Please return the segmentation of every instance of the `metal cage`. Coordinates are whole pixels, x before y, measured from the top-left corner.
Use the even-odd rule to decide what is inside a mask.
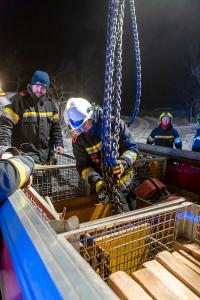
[[[37,167],[34,173],[33,187],[42,197],[49,196],[53,202],[66,200],[81,196],[85,194],[87,188],[85,180],[82,180],[76,169],[75,161],[75,157],[65,154],[63,155],[56,155],[55,160],[56,165],[44,166]],[[140,158],[134,168],[135,174],[135,180],[139,182],[144,179],[150,177],[156,177],[162,179],[165,175],[166,162],[166,158],[150,155],[144,154],[140,154]]]
[[[193,205],[189,202],[184,201],[181,197],[179,200],[174,201],[174,204],[157,205],[155,208],[147,208],[142,211],[127,213],[119,217],[110,217],[109,221],[99,221],[82,224],[82,229],[63,234],[64,238],[73,243],[80,241],[80,253],[96,272],[106,281],[111,273],[121,270],[125,271],[129,274],[141,268],[144,262],[154,259],[157,253],[163,250],[173,251],[173,242],[178,238],[183,238],[200,243],[200,207]]]
[[[75,161],[74,157],[66,154],[62,155],[56,155],[55,160],[57,165],[41,166],[37,167],[34,172],[33,188],[44,198],[46,196],[50,197],[52,202],[61,201],[74,198],[75,197],[80,196],[84,194],[84,181],[80,177],[76,169]]]

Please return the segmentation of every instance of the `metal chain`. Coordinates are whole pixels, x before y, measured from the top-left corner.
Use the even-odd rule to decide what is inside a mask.
[[[103,142],[103,175],[109,197],[111,202],[112,212],[118,212],[122,210],[121,206],[119,193],[117,189],[117,181],[112,172],[112,168],[116,163],[118,155],[119,127],[121,101],[122,59],[122,37],[123,27],[124,5],[124,0],[110,0],[109,5],[109,12],[108,23],[107,40],[106,63],[105,76],[104,99],[103,122],[102,138]]]
[[[136,17],[134,0],[129,0],[130,6],[131,16],[132,22],[132,26],[134,41],[135,50],[136,66],[136,96],[134,108],[133,110],[129,124],[129,125],[133,124],[134,121],[139,111],[140,100],[141,96],[141,63],[140,50],[138,33],[137,26],[137,22]]]

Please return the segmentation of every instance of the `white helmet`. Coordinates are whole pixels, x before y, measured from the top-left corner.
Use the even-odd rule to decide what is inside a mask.
[[[78,134],[80,134],[81,133],[77,130],[89,119],[92,119],[93,111],[92,106],[86,99],[80,98],[70,98],[67,102],[64,112],[64,119],[66,123],[70,128],[70,129],[74,131]]]

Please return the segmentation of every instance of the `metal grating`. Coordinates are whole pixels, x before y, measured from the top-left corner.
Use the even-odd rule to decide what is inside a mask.
[[[144,262],[153,259],[157,253],[163,250],[171,251],[173,248],[173,242],[176,236],[176,210],[170,210],[165,212],[161,212],[147,217],[143,217],[131,220],[131,218],[127,221],[123,221],[108,225],[94,228],[73,234],[67,239],[70,241],[75,241],[80,240],[80,253],[96,272],[101,276],[104,281],[107,281],[109,275],[114,272],[121,270],[125,271],[129,274],[141,268]]]
[[[154,155],[140,153],[140,158],[137,162],[135,168],[134,166],[135,173],[135,177],[137,181],[141,181],[144,179],[151,177],[155,177],[160,179],[164,179],[165,175],[166,166],[167,162],[167,158],[163,157],[154,156]]]
[[[56,161],[57,165],[54,165],[37,167],[34,172],[33,188],[45,199],[45,196],[49,196],[52,202],[61,201],[74,198],[75,197],[80,196],[84,194],[84,182],[80,177],[76,169],[75,163],[75,159],[71,156],[64,154],[66,155],[56,155]]]

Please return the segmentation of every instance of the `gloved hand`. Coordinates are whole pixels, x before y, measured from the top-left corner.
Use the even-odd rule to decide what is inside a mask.
[[[117,161],[116,165],[112,167],[113,174],[119,179],[120,179],[123,174],[125,170],[125,167],[123,162],[121,161],[123,160],[117,160]]]
[[[103,180],[99,180],[96,184],[96,190],[99,202],[109,202],[109,198],[106,191],[105,182]]]

